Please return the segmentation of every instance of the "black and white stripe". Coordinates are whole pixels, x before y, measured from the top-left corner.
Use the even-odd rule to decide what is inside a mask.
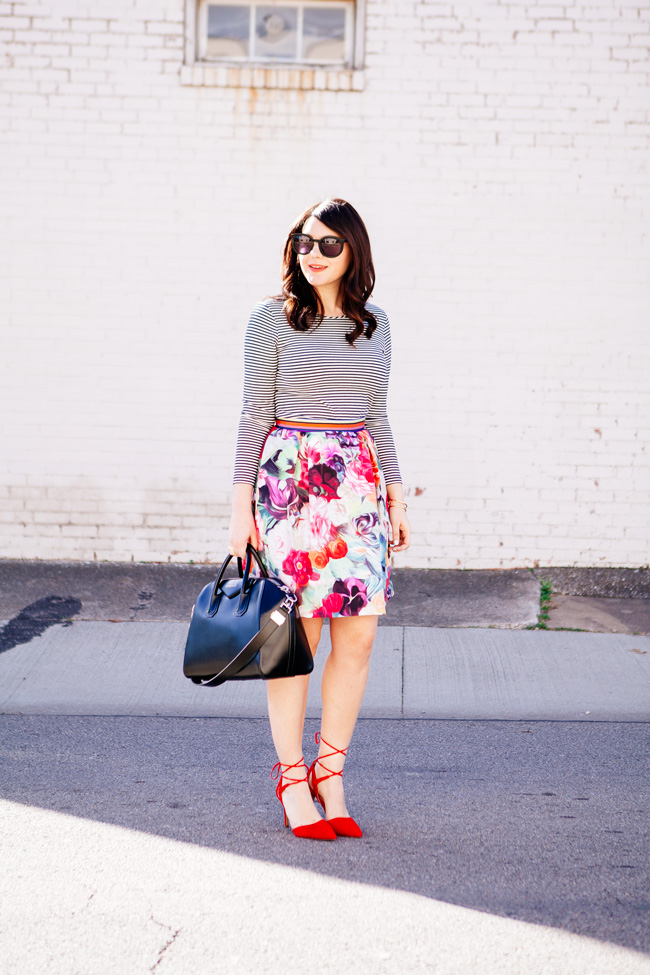
[[[251,314],[245,336],[245,375],[242,408],[238,432],[233,483],[255,483],[262,446],[277,417],[296,421],[329,422],[364,422],[376,445],[378,457],[388,484],[402,481],[386,406],[391,360],[390,323],[384,311],[374,304],[366,303],[366,308],[376,316],[379,325],[370,339],[362,336],[355,340],[355,349],[344,338],[354,325],[348,317],[326,318],[307,332],[297,332],[288,323],[281,300],[269,298],[256,304]]]

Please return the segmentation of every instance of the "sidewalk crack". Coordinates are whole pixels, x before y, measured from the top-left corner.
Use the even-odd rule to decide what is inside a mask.
[[[405,627],[402,627],[402,636],[401,651],[402,655],[401,680],[401,717],[404,718],[404,694],[405,672]]]
[[[162,947],[159,951],[157,960],[150,969],[151,973],[155,970],[161,962],[165,952],[174,942],[182,929],[180,928],[173,932],[171,937]],[[150,920],[157,925],[165,928],[171,932],[172,928],[168,925],[163,924],[157,921],[151,915]]]

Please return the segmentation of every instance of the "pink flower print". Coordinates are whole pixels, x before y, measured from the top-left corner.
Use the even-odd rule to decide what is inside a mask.
[[[312,500],[309,511],[309,528],[311,535],[311,539],[310,548],[325,548],[331,540],[337,537],[338,531],[336,525],[333,524],[330,516],[328,510],[327,502],[323,501],[322,507],[318,507]]]
[[[314,521],[317,515],[332,525],[332,533],[323,543],[329,541],[329,537],[335,537],[338,531],[338,526],[349,523],[350,514],[348,509],[348,505],[344,500],[337,498],[328,500],[324,497],[313,496],[310,500],[310,516]]]
[[[346,467],[345,476],[345,483],[356,491],[361,494],[367,494],[374,491],[375,485],[374,471],[370,460],[364,452],[363,452]]]
[[[303,587],[307,585],[309,581],[318,580],[321,576],[313,570],[308,551],[301,551],[293,549],[284,560],[282,566],[283,571],[292,577],[298,587]]]
[[[318,442],[308,438],[306,441],[306,454],[310,467],[319,463],[322,461],[320,444]]]
[[[339,612],[343,604],[343,596],[338,593],[332,593],[325,597],[320,607],[314,611],[314,617],[329,617]]]

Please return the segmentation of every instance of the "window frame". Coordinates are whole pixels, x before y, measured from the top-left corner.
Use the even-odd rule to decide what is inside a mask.
[[[180,84],[227,87],[245,87],[342,90],[359,91],[365,89],[365,22],[366,0],[351,0],[351,38],[348,49],[350,60],[345,62],[310,61],[275,58],[233,58],[210,56],[204,53],[207,36],[207,10],[210,0],[185,0],[185,34],[184,61],[180,74]],[[282,5],[284,0],[264,0],[264,6]],[[307,0],[288,1],[284,5],[298,6]],[[241,0],[241,5],[247,5],[246,0]],[[263,0],[247,0],[259,3]]]

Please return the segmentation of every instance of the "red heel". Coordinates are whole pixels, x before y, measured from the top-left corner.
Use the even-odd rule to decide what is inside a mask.
[[[315,735],[316,743],[322,742],[333,751],[315,760],[309,768],[307,776],[309,787],[313,798],[319,802],[326,814],[325,804],[318,790],[318,784],[326,779],[336,775],[342,776],[342,771],[335,772],[326,767],[322,762],[322,758],[328,758],[338,754],[346,756],[348,748],[338,749],[326,742],[318,731]],[[325,818],[325,822],[330,824],[336,834],[342,836],[359,838],[363,836],[362,830],[352,817],[336,817],[332,819]],[[318,762],[328,774],[316,778],[315,766]]]
[[[276,796],[282,805],[284,814],[284,826],[288,827],[289,823],[282,797],[284,790],[290,786],[297,783],[307,781],[307,776],[298,779],[286,776],[286,771],[302,766],[306,768],[303,756],[295,765],[284,765],[280,762],[276,763],[271,772],[271,778],[279,778],[276,790]],[[292,832],[298,837],[322,840],[335,840],[337,835],[332,826],[322,819],[321,819],[315,823],[296,827],[292,827]],[[283,784],[283,778],[288,778],[287,782]]]

